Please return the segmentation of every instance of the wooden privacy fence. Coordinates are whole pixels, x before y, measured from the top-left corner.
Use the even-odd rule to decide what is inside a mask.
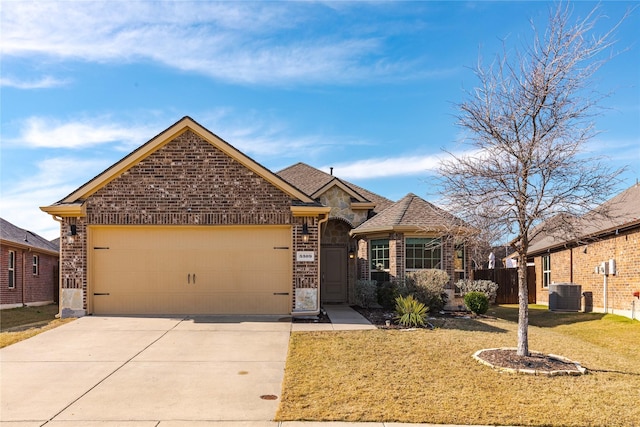
[[[496,304],[518,304],[518,279],[517,268],[499,268],[495,269],[472,270],[472,279],[477,280],[491,280],[499,285],[496,298]],[[536,282],[535,267],[529,266],[527,270],[528,298],[529,304],[536,304]]]

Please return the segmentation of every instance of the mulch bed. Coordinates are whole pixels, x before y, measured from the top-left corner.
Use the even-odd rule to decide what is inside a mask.
[[[408,328],[398,324],[394,321],[395,313],[394,311],[381,308],[364,308],[357,306],[352,306],[352,308],[358,312],[368,320],[375,326],[380,329],[408,329]],[[488,316],[478,316],[469,312],[461,311],[445,311],[447,312],[429,313],[429,317],[425,326],[419,328],[433,329],[428,320],[432,319],[471,318],[486,317]],[[389,325],[387,325],[387,321],[389,321]]]
[[[517,349],[488,349],[477,352],[474,357],[483,363],[500,370],[511,372],[545,375],[579,375],[583,374],[587,371],[577,363],[569,360],[560,356],[550,355],[534,352],[530,352],[530,356],[517,356]]]

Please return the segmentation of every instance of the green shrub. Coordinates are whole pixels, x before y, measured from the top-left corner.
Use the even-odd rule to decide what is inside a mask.
[[[377,282],[374,280],[357,280],[356,284],[355,301],[356,305],[365,308],[369,308],[377,304]]]
[[[464,296],[464,300],[465,304],[470,311],[476,314],[482,314],[486,313],[489,307],[489,299],[483,292],[473,291],[468,293]]]
[[[404,326],[411,327],[424,326],[428,311],[428,308],[421,302],[415,299],[412,295],[405,296],[407,297],[400,296],[396,298],[396,307],[395,305],[396,314],[395,319],[398,320],[398,323]]]
[[[415,290],[415,288],[410,280],[406,279],[402,280],[397,279],[392,282],[395,284],[398,296],[401,296],[406,297],[406,296],[414,294]]]
[[[466,295],[467,293],[475,291],[484,293],[489,300],[490,304],[495,303],[497,292],[498,286],[499,285],[489,280],[474,280],[464,279],[460,280],[456,283],[456,287],[460,289],[462,296]]]
[[[445,292],[445,287],[449,282],[450,277],[444,270],[436,269],[426,269],[413,272],[407,273],[407,281],[408,285],[416,299],[423,303],[428,307],[430,311],[439,311],[443,309],[447,301],[447,295]]]
[[[397,283],[393,282],[384,282],[379,284],[377,288],[377,301],[383,308],[388,309],[393,309],[395,305],[395,301],[398,296],[400,296]]]

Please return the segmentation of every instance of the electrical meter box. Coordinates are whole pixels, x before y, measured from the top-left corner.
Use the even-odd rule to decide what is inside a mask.
[[[599,274],[608,275],[609,273],[609,262],[605,262],[602,262],[599,267]]]

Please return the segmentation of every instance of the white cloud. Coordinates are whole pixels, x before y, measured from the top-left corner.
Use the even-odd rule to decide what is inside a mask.
[[[632,164],[636,164],[640,163],[640,138],[617,139],[607,138],[605,134],[602,134],[588,142],[585,147],[585,151],[590,154],[597,155],[601,155],[613,160],[621,161],[625,161]]]
[[[108,117],[96,117],[84,119],[77,119],[65,122],[54,119],[39,117],[30,117],[22,122],[18,136],[9,140],[13,144],[25,147],[40,148],[56,148],[79,149],[115,142],[128,147],[139,144],[149,139],[157,133],[155,128],[148,125],[140,126],[119,123]]]
[[[9,87],[28,90],[29,89],[42,89],[63,86],[70,82],[67,80],[56,79],[56,78],[49,76],[45,76],[36,80],[22,80],[13,78],[5,77],[0,77],[0,86]]]
[[[206,112],[194,118],[199,121],[202,125],[242,152],[265,164],[277,159],[279,164],[286,163],[287,159],[292,159],[296,162],[302,160],[310,162],[337,147],[363,145],[367,142],[347,136],[316,134],[301,134],[289,123],[262,111],[243,111],[239,112],[232,109],[221,108],[211,112]]]
[[[58,236],[59,226],[49,215],[41,211],[39,207],[54,203],[70,193],[85,182],[107,167],[109,162],[101,159],[94,159],[88,160],[72,157],[58,157],[44,160],[35,164],[35,171],[26,178],[15,182],[2,188],[2,201],[1,216],[8,221],[20,227],[28,229],[48,239],[52,239]]]
[[[359,81],[363,76],[371,78],[392,76],[396,79],[413,72],[424,73],[411,65],[385,60],[384,39],[372,36],[359,36],[321,32],[322,36],[291,36],[291,29],[303,34],[312,25],[315,13],[328,10],[327,6],[319,3],[188,2],[137,2],[10,2],[4,5],[1,23],[3,30],[2,54],[11,57],[40,57],[105,62],[125,62],[149,59],[182,70],[195,72],[222,80],[243,83],[285,84],[296,83]]]
[[[339,177],[347,179],[371,179],[385,177],[423,175],[436,170],[443,155],[404,156],[387,158],[376,158],[368,159],[347,163],[330,165],[339,171]],[[324,166],[319,169],[328,170],[330,166]]]

